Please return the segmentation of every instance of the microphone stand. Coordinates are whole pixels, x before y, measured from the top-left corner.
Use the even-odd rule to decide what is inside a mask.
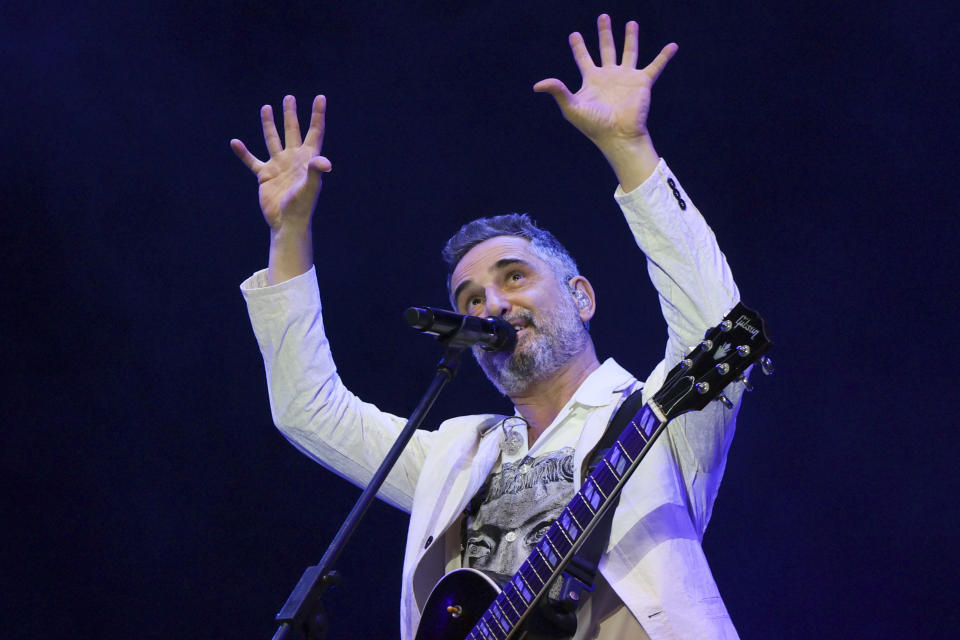
[[[458,338],[456,332],[440,338],[445,348],[444,354],[437,366],[433,380],[392,447],[359,498],[317,565],[308,567],[276,617],[279,626],[271,640],[285,640],[300,634],[307,640],[318,640],[324,636],[327,629],[326,619],[320,598],[324,591],[340,582],[340,574],[333,569],[334,564],[405,447],[433,405],[443,388],[457,373],[461,351],[473,341]]]

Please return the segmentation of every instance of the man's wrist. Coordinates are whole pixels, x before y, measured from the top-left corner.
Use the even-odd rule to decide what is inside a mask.
[[[305,236],[309,237],[312,233],[312,220],[308,219],[303,222],[297,222],[285,219],[283,224],[275,228],[270,226],[270,232],[271,242],[278,241],[288,241],[292,240],[296,241]]]
[[[629,192],[637,187],[653,174],[659,162],[659,157],[648,134],[627,139],[615,138],[594,142],[598,147],[613,169],[624,191]]]

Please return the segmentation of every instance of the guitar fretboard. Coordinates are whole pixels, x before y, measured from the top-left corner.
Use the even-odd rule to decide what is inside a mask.
[[[537,600],[545,593],[548,586],[579,548],[581,540],[604,512],[665,425],[647,403],[641,409],[586,479],[571,501],[536,546],[534,551],[524,562],[467,636],[473,640],[505,640],[517,627]]]

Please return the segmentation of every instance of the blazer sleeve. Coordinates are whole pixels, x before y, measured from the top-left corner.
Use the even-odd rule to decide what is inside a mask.
[[[725,257],[718,246],[715,235],[665,162],[661,160],[657,168],[647,181],[629,193],[624,193],[619,186],[615,195],[637,244],[646,256],[649,276],[658,293],[661,310],[667,326],[665,356],[646,381],[645,391],[652,396],[663,384],[666,375],[689,350],[701,340],[706,330],[715,325],[739,302],[739,292]],[[694,517],[701,533],[709,520],[735,427],[735,420],[743,390],[742,385],[734,383],[723,392],[735,404],[733,409],[726,409],[720,402],[711,402],[703,410],[685,414],[672,421],[667,433],[672,453],[681,466]]]
[[[265,270],[256,273],[241,284],[253,329],[264,361],[272,418],[281,433],[300,450],[323,466],[358,486],[365,486],[405,425],[406,419],[379,410],[376,406],[362,401],[345,387],[337,372],[324,328],[315,268],[278,285],[267,286]],[[377,496],[392,505],[409,512],[419,474],[434,434],[420,429],[414,436]]]

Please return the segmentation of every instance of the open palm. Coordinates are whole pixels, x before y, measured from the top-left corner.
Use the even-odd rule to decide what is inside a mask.
[[[654,60],[643,69],[636,69],[638,54],[638,24],[632,21],[627,24],[621,64],[617,64],[616,49],[609,16],[603,14],[598,19],[598,29],[601,65],[597,67],[587,49],[582,35],[577,32],[570,35],[569,43],[582,77],[582,86],[574,95],[562,81],[552,78],[540,81],[534,86],[534,90],[549,93],[555,98],[565,118],[578,129],[597,144],[616,139],[636,138],[647,134],[646,124],[649,111],[652,86],[679,47],[673,43],[666,45]]]
[[[267,105],[261,108],[261,118],[266,145],[271,158],[266,163],[255,157],[239,139],[231,140],[231,147],[239,158],[258,178],[260,204],[265,220],[273,231],[279,231],[281,227],[296,226],[302,228],[308,225],[321,187],[320,173],[330,171],[332,167],[328,159],[319,155],[323,140],[326,102],[324,96],[317,96],[313,102],[310,124],[306,137],[302,139],[293,96],[285,96],[283,103],[284,127],[284,147],[281,143],[275,124],[272,107]]]

